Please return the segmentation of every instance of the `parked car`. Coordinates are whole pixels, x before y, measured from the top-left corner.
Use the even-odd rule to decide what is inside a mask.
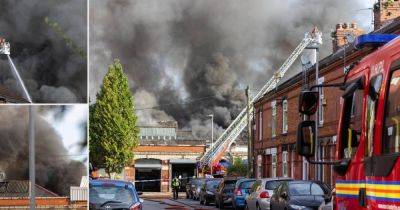
[[[89,209],[92,210],[115,209],[123,209],[138,210],[142,210],[142,204],[143,200],[139,198],[140,193],[137,192],[133,184],[129,182],[119,180],[99,179],[94,180],[89,180]]]
[[[235,210],[242,209],[244,208],[246,203],[245,200],[245,199],[248,195],[251,189],[253,184],[256,180],[254,179],[250,179],[244,178],[246,179],[241,179],[237,181],[234,190],[232,202],[232,206]]]
[[[205,179],[203,178],[199,178],[194,182],[194,186],[192,190],[193,194],[192,199],[195,200],[199,200],[201,188],[204,183],[205,183]]]
[[[271,197],[271,201],[270,205],[272,210],[286,209],[290,210],[299,209],[318,209],[322,204],[330,203],[332,198],[331,191],[325,183],[314,181],[299,180],[301,181],[291,181],[283,183],[274,191],[274,195]]]
[[[215,203],[216,207],[223,209],[225,205],[226,206],[231,205],[232,203],[233,192],[237,181],[242,178],[230,177],[225,177],[227,178],[223,178],[223,179],[218,186],[215,192]]]
[[[215,192],[218,186],[222,179],[218,178],[214,178],[216,179],[206,179],[201,189],[200,196],[199,195],[200,204],[208,205],[215,202]]]
[[[270,209],[270,199],[274,192],[274,190],[283,182],[290,181],[293,179],[287,178],[265,178],[263,179],[259,179],[254,182],[251,191],[247,197],[246,200],[246,209],[249,210],[263,210]]]

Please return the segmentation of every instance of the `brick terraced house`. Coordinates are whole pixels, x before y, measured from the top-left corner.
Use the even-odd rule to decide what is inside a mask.
[[[253,150],[254,158],[253,167],[256,177],[292,177],[296,179],[319,179],[333,186],[334,184],[334,174],[330,165],[316,165],[310,164],[300,156],[296,154],[296,149],[297,127],[302,118],[298,111],[298,99],[300,91],[305,87],[304,78],[308,78],[308,84],[315,85],[315,66],[284,80],[279,84],[277,88],[265,95],[253,104],[255,109],[253,125]],[[319,76],[318,83],[339,83],[344,81],[344,68],[348,68],[376,49],[371,47],[365,47],[361,49],[357,49],[351,44],[346,44],[346,40],[349,35],[360,35],[362,31],[357,28],[356,24],[338,24],[333,34],[333,47],[334,53],[319,61]],[[317,151],[324,160],[334,160],[335,151],[336,135],[340,109],[338,100],[343,93],[340,89],[323,87],[321,90],[321,97],[319,105],[318,134]],[[385,24],[377,24],[381,27],[370,33],[389,33],[400,34],[400,18],[398,15]],[[353,107],[353,113],[352,122],[355,126],[359,126],[361,107]],[[395,11],[399,11],[400,7],[398,1],[394,1],[397,6]],[[378,6],[386,1],[379,1]],[[384,8],[380,12],[388,12]],[[315,120],[315,115],[310,117]],[[387,8],[392,10],[392,6]]]

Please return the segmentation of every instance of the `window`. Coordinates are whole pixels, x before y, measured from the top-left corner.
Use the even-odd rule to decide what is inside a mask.
[[[278,155],[274,154],[272,156],[272,161],[271,168],[272,166],[271,173],[272,171],[271,177],[274,178],[277,176],[277,156]]]
[[[341,131],[340,158],[352,158],[355,154],[356,151],[359,144],[361,131],[362,112],[363,102],[364,90],[363,78],[359,78],[347,83],[350,84],[358,84],[358,88],[351,94],[347,95],[342,98],[343,100],[342,126]]]
[[[272,101],[271,103],[272,115],[271,129],[272,137],[276,137],[276,127],[277,115],[276,117],[277,112],[276,101]]]
[[[366,121],[366,143],[365,156],[370,157],[372,156],[373,152],[373,148],[374,142],[373,142],[375,123],[376,111],[377,107],[377,103],[381,87],[382,78],[382,74],[379,74],[371,79],[369,91],[367,99]]]
[[[284,101],[283,99],[282,106],[282,133],[287,133],[288,129],[287,113],[288,111],[288,103],[286,99]]]
[[[319,100],[318,115],[318,124],[319,126],[323,126],[324,120],[324,101],[325,101],[323,88],[319,88],[320,96],[319,98],[320,102]],[[318,79],[318,84],[323,84],[324,82],[324,77],[322,77]]]
[[[283,151],[282,154],[282,176],[284,177],[288,177],[288,165],[287,158],[288,160],[288,155],[287,151]]]
[[[382,145],[383,150],[382,152],[387,154],[400,152],[400,68],[391,73],[390,81],[387,95],[385,113],[385,117],[383,133]]]
[[[259,141],[261,141],[263,137],[263,121],[262,110],[260,110],[259,115]]]

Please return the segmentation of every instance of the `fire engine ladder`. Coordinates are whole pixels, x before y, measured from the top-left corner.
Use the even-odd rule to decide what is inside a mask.
[[[214,143],[213,147],[206,151],[203,155],[200,160],[200,164],[203,166],[210,166],[218,162],[222,157],[224,153],[243,130],[247,124],[247,111],[245,107],[240,113],[222,134]],[[250,99],[250,103],[252,104],[265,94],[274,89],[290,67],[306,47],[316,47],[322,44],[322,34],[316,28],[310,33],[306,33],[304,38],[291,54],[285,61],[281,67],[275,72],[273,76],[261,89],[255,96]],[[253,106],[250,106],[250,114],[253,110]],[[251,121],[254,116],[250,116]]]

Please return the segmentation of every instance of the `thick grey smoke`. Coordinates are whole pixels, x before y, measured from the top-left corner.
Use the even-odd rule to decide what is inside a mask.
[[[85,52],[86,52],[87,28],[86,22],[87,18],[87,4],[86,0],[21,0],[17,1],[11,0],[0,0],[0,37],[4,37],[11,45],[11,56],[25,83],[32,97],[34,102],[57,103],[67,102],[71,103],[76,102],[86,102],[87,92],[87,72]],[[6,59],[0,56],[0,84],[4,85],[15,91],[19,91],[20,89],[11,73],[11,70]],[[45,17],[58,27],[50,27],[51,24],[45,22]]]
[[[139,120],[143,122],[165,120],[171,117],[178,121],[181,127],[191,127],[196,135],[203,135],[209,132],[209,119],[205,115],[214,114],[217,127],[225,128],[244,106],[244,89],[249,83],[253,89],[258,90],[278,68],[304,36],[304,32],[310,32],[314,25],[324,32],[325,44],[322,50],[322,56],[329,55],[331,48],[330,33],[336,23],[355,21],[359,19],[356,10],[365,7],[360,0],[354,1],[326,0],[246,1],[210,0],[198,1],[176,0],[158,1],[154,0],[138,1],[123,0],[113,1],[102,0],[90,5],[90,24],[91,62],[90,95],[93,102],[108,66],[115,57],[120,59],[130,80],[131,87],[136,96]],[[298,71],[299,66],[295,66],[290,72]],[[139,108],[157,107],[157,109],[141,109]]]
[[[64,147],[60,138],[50,124],[40,116],[50,110],[56,115],[55,117],[62,115],[67,109],[64,107],[42,107],[38,111],[36,122],[36,178],[38,184],[60,195],[69,195],[69,186],[79,186],[81,177],[86,174],[86,168],[82,162],[70,160],[68,152]],[[0,139],[1,143],[0,152],[0,171],[4,171],[8,179],[15,180],[26,180],[29,178],[28,167],[28,156],[29,152],[28,145],[28,133],[27,129],[28,123],[28,106],[22,106],[16,107],[4,106],[0,108]]]

